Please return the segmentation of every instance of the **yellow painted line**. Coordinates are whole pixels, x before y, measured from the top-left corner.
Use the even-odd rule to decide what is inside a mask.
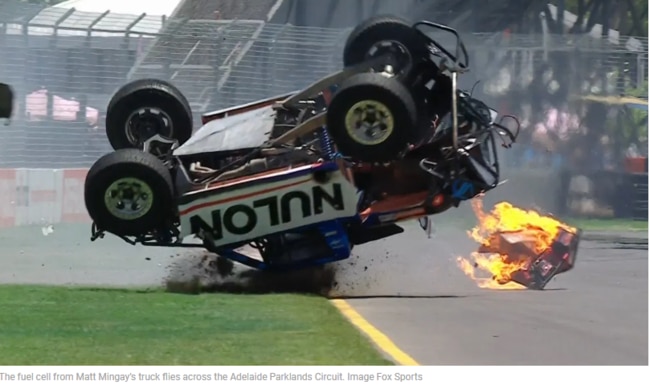
[[[346,300],[336,299],[331,301],[336,308],[355,326],[363,332],[374,343],[385,353],[393,359],[397,364],[404,366],[419,366],[419,363],[401,349],[387,336],[375,327],[353,308]]]

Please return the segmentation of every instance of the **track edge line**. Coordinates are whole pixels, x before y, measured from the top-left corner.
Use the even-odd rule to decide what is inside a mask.
[[[341,313],[346,319],[364,334],[381,350],[395,362],[402,366],[421,366],[418,362],[400,348],[386,335],[374,326],[358,312],[346,301],[342,299],[334,299],[330,301]]]

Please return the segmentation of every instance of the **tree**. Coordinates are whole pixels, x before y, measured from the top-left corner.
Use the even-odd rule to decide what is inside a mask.
[[[647,36],[648,26],[648,0],[553,0],[551,3],[555,5],[560,9],[564,9],[578,16],[575,24],[569,31],[573,33],[580,33],[589,32],[595,24],[603,24],[608,28],[618,30],[622,35],[633,36]],[[582,28],[584,24],[587,28]]]

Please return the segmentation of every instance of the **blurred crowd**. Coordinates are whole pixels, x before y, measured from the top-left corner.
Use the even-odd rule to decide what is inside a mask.
[[[648,154],[648,147],[647,142],[632,143],[622,152],[616,151],[608,136],[603,136],[600,141],[588,146],[583,145],[565,146],[561,149],[551,150],[539,142],[525,143],[518,143],[516,150],[506,156],[508,164],[514,167],[563,169],[565,168],[596,171],[594,170],[623,171],[626,159],[647,158]]]
[[[587,128],[584,120],[567,113],[560,113],[556,110],[550,110],[544,121],[534,124],[523,122],[521,132],[516,145],[505,154],[505,160],[509,166],[515,167],[555,169],[569,169],[589,171],[605,170],[610,171],[625,171],[630,159],[637,159],[648,158],[648,147],[647,138],[639,136],[622,140],[618,134],[603,130],[591,130]]]

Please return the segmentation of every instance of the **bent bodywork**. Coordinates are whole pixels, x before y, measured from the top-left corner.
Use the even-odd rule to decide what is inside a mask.
[[[275,120],[276,112],[272,107],[266,107],[249,111],[222,119],[209,121],[203,126],[185,143],[173,152],[173,156],[182,156],[213,152],[217,149],[222,153],[249,151],[253,150],[261,146],[270,139],[269,135],[273,128]]]

